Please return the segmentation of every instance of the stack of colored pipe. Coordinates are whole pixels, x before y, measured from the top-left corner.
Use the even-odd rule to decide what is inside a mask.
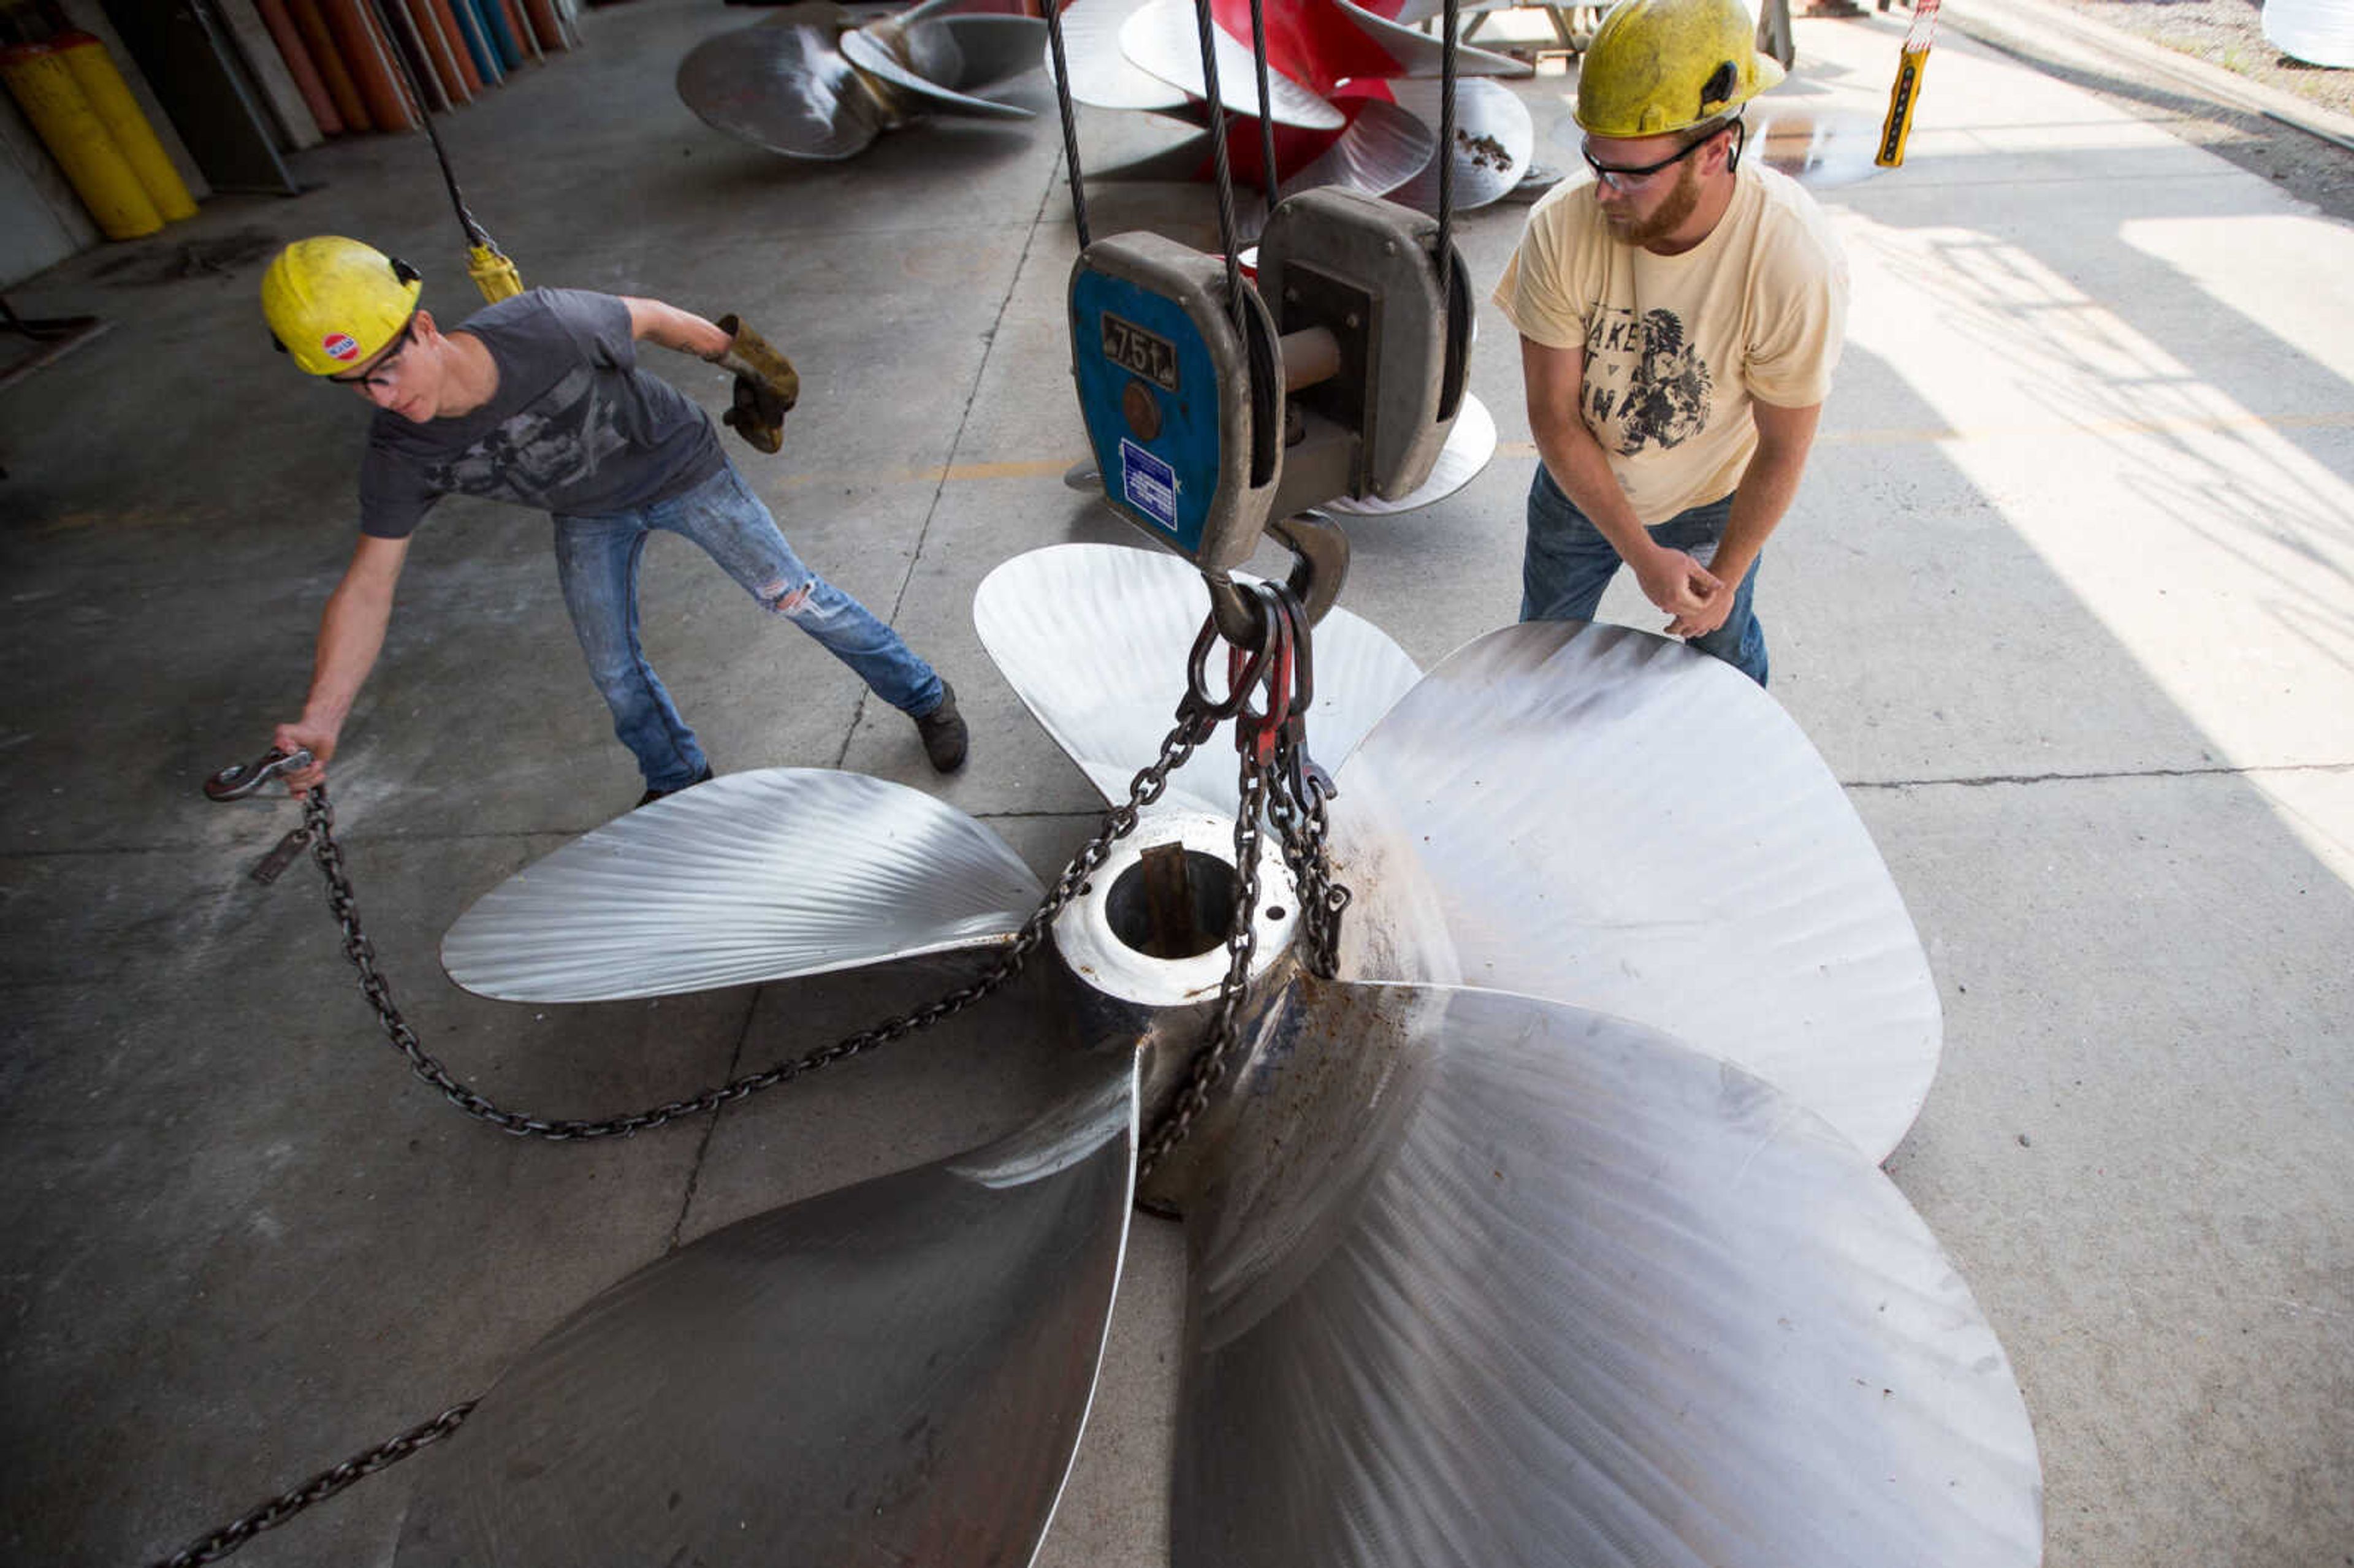
[[[260,15],[313,115],[324,134],[413,129],[422,113],[466,103],[520,65],[572,45],[556,0],[255,0]],[[419,105],[411,96],[394,50],[407,54],[428,101]]]
[[[197,206],[101,42],[89,34],[68,30],[41,42],[13,45],[0,50],[0,76],[106,238],[122,240],[155,233],[164,223],[195,216]]]

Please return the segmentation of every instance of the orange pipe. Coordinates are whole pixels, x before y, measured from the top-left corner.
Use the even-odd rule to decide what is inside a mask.
[[[368,116],[378,131],[398,131],[414,127],[407,94],[398,80],[388,52],[389,45],[376,31],[362,0],[323,0],[322,9],[355,84],[366,105]]]
[[[555,52],[567,48],[552,0],[523,0],[533,28],[544,52]]]
[[[375,128],[321,9],[320,0],[284,0],[334,103],[345,130],[356,133],[369,131]]]
[[[411,22],[420,38],[433,70],[440,79],[443,93],[452,105],[471,102],[472,95],[451,58],[451,42],[441,33],[440,20],[429,0],[403,0]]]
[[[466,84],[470,99],[484,91],[485,84],[465,43],[465,37],[453,10],[451,0],[430,0],[442,36],[451,49],[459,69]]]
[[[323,134],[340,134],[345,127],[319,69],[282,0],[256,0],[257,10],[284,60],[300,93]]]

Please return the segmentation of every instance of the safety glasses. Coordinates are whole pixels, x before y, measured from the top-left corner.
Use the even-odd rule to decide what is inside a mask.
[[[413,320],[405,324],[393,342],[389,351],[377,359],[367,370],[349,376],[331,376],[325,378],[331,384],[363,391],[375,387],[390,387],[391,381],[385,374],[404,353],[413,341]]]
[[[1737,120],[1689,143],[1664,159],[1643,166],[1624,166],[1605,164],[1595,156],[1588,143],[1581,142],[1581,155],[1599,180],[1616,191],[1630,191],[1650,181],[1653,177],[1691,155],[1729,129],[1736,138],[1728,169],[1736,167],[1745,139],[1745,122]]]

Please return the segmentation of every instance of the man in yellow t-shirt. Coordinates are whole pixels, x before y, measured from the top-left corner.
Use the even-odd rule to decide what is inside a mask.
[[[1751,603],[1759,554],[1796,493],[1842,342],[1848,287],[1844,260],[1819,207],[1787,175],[1743,162],[1742,105],[1782,78],[1780,67],[1755,48],[1751,21],[1740,0],[1621,0],[1604,19],[1581,66],[1576,114],[1593,178],[1562,184],[1537,204],[1493,298],[1521,334],[1528,416],[1540,458],[1529,502],[1522,620],[1591,619],[1617,567],[1630,564],[1648,599],[1671,618],[1666,629],[1766,683],[1768,658]]]

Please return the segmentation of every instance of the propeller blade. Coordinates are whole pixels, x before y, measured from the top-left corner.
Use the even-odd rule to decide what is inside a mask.
[[[2041,1478],[2033,1435],[2007,1357],[1951,1263],[1893,1183],[1839,1134],[1762,1081],[1641,1026],[1565,1005],[1490,991],[1304,981],[1282,1054],[1238,1086],[1202,1200],[1188,1208],[1187,1357],[1172,1514],[1176,1568],[1490,1568],[1501,1563],[1575,1563],[1580,1568],[1884,1568],[1896,1563],[2030,1568],[2041,1559]]]
[[[453,981],[474,993],[517,1001],[583,1001],[673,994],[823,972],[917,955],[1005,942],[1043,900],[1042,885],[994,831],[917,789],[861,775],[818,769],[778,768],[725,776],[639,809],[562,847],[484,895],[443,937],[441,960]]]
[[[1370,97],[1343,108],[1349,121],[1347,129],[1320,154],[1279,182],[1278,198],[1321,186],[1337,185],[1378,196],[1395,189],[1430,160],[1436,149],[1436,121],[1427,122],[1386,100]]]
[[[839,5],[811,2],[785,7],[758,25],[705,38],[681,62],[674,83],[679,98],[705,122],[728,134],[784,155],[820,160],[847,159],[869,146],[885,126],[885,112],[841,52],[836,40],[850,24]]]
[[[1029,552],[992,569],[975,593],[974,621],[984,648],[1036,718],[1110,802],[1124,801],[1134,775],[1156,758],[1184,691],[1188,655],[1210,605],[1199,573],[1183,559],[1165,552],[1093,545],[1064,545]],[[1313,645],[1314,703],[1309,713],[1308,739],[1314,758],[1331,768],[1420,675],[1411,659],[1380,630],[1337,607],[1316,628]],[[1173,779],[1169,800],[1232,817],[1237,804],[1236,767],[1224,729]],[[1213,683],[1224,681],[1224,667],[1212,671]]]
[[[1455,493],[1477,476],[1493,458],[1499,439],[1492,416],[1477,396],[1467,392],[1436,464],[1422,486],[1394,501],[1373,496],[1360,500],[1344,496],[1323,503],[1323,510],[1350,515],[1381,515],[1425,508]]]
[[[1071,97],[1092,107],[1163,112],[1183,109],[1191,101],[1183,91],[1131,63],[1120,48],[1120,29],[1145,0],[1076,0],[1063,9],[1061,17]],[[1046,64],[1051,77],[1054,65],[1048,49]]]
[[[914,59],[926,75],[962,90],[982,90],[1038,69],[1046,54],[1046,24],[1037,17],[999,14],[949,15],[917,25],[900,17],[911,37]],[[953,50],[959,73],[951,79],[933,70],[933,54]]]
[[[1120,26],[1121,49],[1132,64],[1194,98],[1206,100],[1197,16],[1189,0],[1147,0]],[[1314,130],[1340,130],[1345,122],[1341,111],[1326,99],[1270,65],[1268,117],[1274,123]],[[1214,26],[1212,30],[1222,101],[1228,112],[1251,116],[1258,114],[1255,58],[1250,46]]]
[[[1030,1127],[981,1150],[798,1202],[716,1231],[619,1283],[542,1340],[490,1390],[463,1429],[429,1456],[396,1558],[401,1568],[566,1568],[583,1563],[814,1564],[850,1568],[922,1563],[1029,1563],[1058,1499],[1092,1398],[1129,1226],[1136,1140],[1137,1054],[1125,1051],[1087,1058],[1084,1088]]]
[[[1443,38],[1419,31],[1416,27],[1389,19],[1348,0],[1330,0],[1337,13],[1396,62],[1398,75],[1437,79],[1442,73],[1447,51]],[[1456,69],[1461,76],[1524,78],[1534,75],[1533,66],[1523,60],[1460,43],[1458,35]]]
[[[1457,133],[1453,171],[1453,198],[1457,210],[1469,210],[1498,200],[1512,190],[1532,166],[1535,132],[1530,111],[1514,92],[1498,83],[1474,78],[1457,83]],[[1437,130],[1441,119],[1440,88],[1438,83],[1417,80],[1393,80],[1384,84],[1401,106]],[[1390,199],[1435,213],[1438,197],[1437,158],[1432,156],[1414,177],[1399,185]]]
[[[1417,973],[1353,941],[1344,922],[1342,973],[1355,979],[1447,980],[1559,999],[1646,1022],[1765,1077],[1840,1128],[1875,1161],[1891,1152],[1918,1113],[1936,1069],[1942,1019],[1935,984],[1902,897],[1841,788],[1784,709],[1734,668],[1669,639],[1615,626],[1557,622],[1516,625],[1481,637],[1447,657],[1367,734],[1341,774],[1331,811],[1336,876],[1353,885],[1351,863],[1413,860],[1449,932],[1460,971]]]
[[[843,56],[853,65],[917,100],[922,112],[951,112],[983,118],[1023,120],[1035,118],[1026,107],[956,91],[953,83],[964,75],[965,64],[955,36],[938,22],[920,25],[906,33],[913,63],[903,63],[886,43],[864,27],[843,32],[839,41]],[[1027,24],[1043,29],[1043,25],[1030,18],[1007,16],[989,19]]]

